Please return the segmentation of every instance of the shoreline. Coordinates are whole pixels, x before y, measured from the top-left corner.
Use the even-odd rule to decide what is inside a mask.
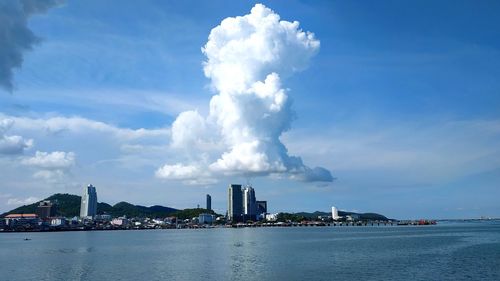
[[[118,231],[141,230],[168,230],[191,229],[230,229],[237,228],[235,229],[244,228],[288,228],[303,227],[307,228],[322,227],[335,227],[339,228],[346,227],[388,227],[421,226],[429,226],[436,225],[436,222],[423,224],[411,223],[387,222],[359,223],[361,222],[345,223],[330,223],[309,222],[305,223],[279,223],[257,224],[245,224],[223,225],[185,225],[174,227],[131,227],[127,228],[123,227],[117,228],[86,228],[82,227],[70,228],[33,229],[19,230],[11,230],[1,229],[0,233],[29,233],[52,232],[71,232],[94,231]]]

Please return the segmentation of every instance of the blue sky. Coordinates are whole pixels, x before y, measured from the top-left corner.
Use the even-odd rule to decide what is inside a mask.
[[[494,199],[500,197],[500,45],[499,3],[492,1],[405,1],[262,1],[285,21],[299,21],[301,30],[313,32],[322,45],[302,71],[281,78],[281,83],[291,100],[295,118],[281,138],[290,155],[299,155],[306,164],[327,168],[336,180],[329,183],[298,181],[275,175],[251,176],[258,199],[267,199],[271,211],[327,211],[333,204],[341,209],[381,213],[393,218],[459,218],[485,216],[500,217],[500,204]],[[207,59],[200,49],[207,43],[209,32],[226,18],[247,15],[257,1],[144,1],[140,3],[129,1],[69,1],[63,5],[29,17],[27,26],[43,40],[24,53],[22,66],[14,69],[12,92],[0,90],[0,119],[11,121],[3,136],[18,136],[33,142],[20,152],[0,154],[0,212],[57,192],[80,193],[84,184],[91,183],[98,187],[99,200],[111,203],[123,201],[147,205],[158,204],[181,208],[203,205],[204,193],[212,194],[214,208],[223,213],[226,208],[226,185],[247,180],[243,175],[230,175],[193,186],[179,179],[155,178],[155,171],[166,163],[180,163],[183,152],[170,149],[172,123],[182,111],[195,110],[205,117],[210,113],[209,102],[217,92],[204,74],[202,62]],[[36,151],[74,153],[69,164],[54,164],[58,158],[49,165],[34,161]]]

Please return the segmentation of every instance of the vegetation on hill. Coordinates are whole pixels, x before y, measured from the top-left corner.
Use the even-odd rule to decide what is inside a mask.
[[[79,215],[81,198],[80,196],[68,194],[59,194],[59,193],[51,196],[43,200],[49,200],[57,204],[56,214],[60,216],[71,217]],[[19,213],[23,214],[30,213],[36,213],[40,201],[35,203],[19,207],[1,215],[2,216],[14,213]]]
[[[129,203],[125,202],[120,202],[112,206],[106,213],[110,214],[115,217],[124,215],[128,217],[148,217],[152,218],[159,217],[166,217],[179,210],[173,208],[158,206],[147,207],[138,205],[133,205]]]
[[[179,210],[172,208],[160,206],[144,207],[146,206],[135,205],[125,202],[118,203],[113,206],[102,202],[98,203],[97,210],[98,214],[109,214],[115,217],[121,216],[134,217],[166,217]],[[43,200],[49,200],[57,204],[56,215],[60,216],[69,217],[79,216],[80,211],[81,197],[76,195],[66,194],[55,194]],[[2,216],[14,213],[36,213],[40,201],[35,203],[19,207],[1,215]]]
[[[184,220],[185,219],[191,219],[195,217],[198,217],[200,214],[205,213],[216,215],[218,215],[213,210],[209,210],[201,208],[192,208],[194,209],[190,209],[178,210],[178,211],[171,214],[171,216],[174,216]]]
[[[382,215],[375,213],[359,213],[342,211],[338,211],[338,215],[344,217],[350,215],[358,215],[361,220],[376,220],[385,221],[389,220],[388,218]],[[331,216],[332,214],[327,212],[323,212],[318,211],[311,213],[304,212],[301,212],[293,214],[297,216],[302,217],[309,219],[316,218],[319,216]]]
[[[292,221],[293,222],[299,222],[303,221],[307,219],[308,218],[304,216],[299,214],[285,213],[279,213],[277,216],[277,221],[282,222]],[[316,217],[317,219],[317,216]]]
[[[331,213],[316,211],[312,213],[304,212],[293,213],[295,214],[293,215],[301,216],[307,219],[315,219],[319,216],[331,216]]]

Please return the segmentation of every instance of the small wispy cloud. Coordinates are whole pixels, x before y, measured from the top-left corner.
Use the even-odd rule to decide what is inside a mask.
[[[17,205],[15,206],[22,205],[26,205],[34,203],[39,201],[42,200],[36,197],[29,197],[27,198],[9,198],[7,201],[7,205]]]
[[[329,128],[320,134],[309,129],[292,131],[283,138],[292,152],[302,154],[307,159],[314,159],[320,163],[333,167],[340,173],[339,179],[342,183],[348,177],[350,181],[361,182],[365,185],[372,181],[371,186],[402,187],[409,187],[444,183],[453,179],[483,171],[487,171],[500,166],[500,120],[496,119],[489,120],[448,120],[444,121],[440,120],[396,123],[391,126],[379,127],[373,130],[360,130],[365,126],[357,123]],[[355,179],[350,177],[360,174],[364,175]]]

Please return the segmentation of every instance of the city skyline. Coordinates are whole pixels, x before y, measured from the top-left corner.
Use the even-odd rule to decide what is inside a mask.
[[[346,211],[377,212],[394,218],[465,218],[485,216],[500,217],[500,207],[496,201],[500,179],[500,104],[499,89],[500,41],[496,30],[498,3],[454,5],[450,2],[433,3],[433,13],[427,9],[427,2],[404,3],[384,2],[358,4],[332,1],[303,2],[253,1],[194,3],[144,1],[140,3],[88,1],[84,3],[51,1],[36,7],[23,7],[20,1],[1,3],[0,20],[9,19],[14,25],[0,25],[0,31],[11,35],[0,40],[0,212],[41,200],[54,193],[80,194],[85,183],[91,182],[99,187],[99,198],[106,202],[128,201],[147,206],[158,204],[180,209],[207,204],[202,194],[211,194],[211,208],[220,213],[227,209],[227,183],[248,181],[258,189],[259,197],[272,202],[272,212],[327,211],[334,205]],[[254,40],[236,51],[223,44],[252,33],[244,31],[248,23],[255,24]],[[271,49],[268,40],[283,48]]]

